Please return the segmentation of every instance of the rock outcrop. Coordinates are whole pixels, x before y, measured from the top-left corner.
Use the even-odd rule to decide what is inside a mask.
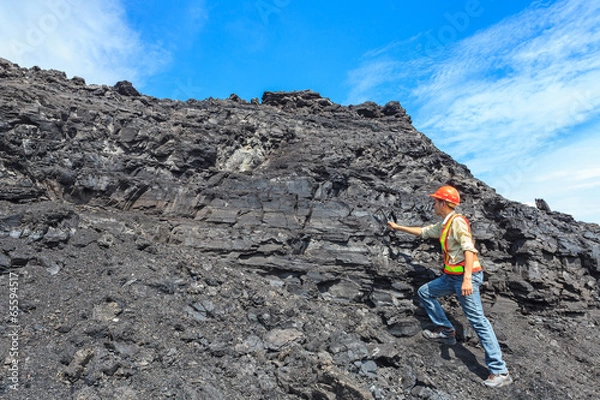
[[[600,390],[600,310],[600,226],[575,221],[570,215],[507,201],[412,127],[411,118],[398,102],[341,106],[312,91],[264,93],[261,103],[238,98],[176,101],[145,96],[124,80],[114,86],[88,85],[80,78],[68,79],[63,72],[21,68],[0,58],[0,284],[4,298],[0,353],[4,362],[0,393],[11,398],[136,399],[355,399],[594,398]],[[454,299],[443,303],[460,328],[458,345],[450,349],[425,342],[418,333],[429,323],[415,297],[416,288],[439,274],[440,244],[386,231],[385,220],[393,215],[406,225],[422,225],[435,221],[427,194],[445,182],[458,187],[465,201],[460,211],[469,216],[487,275],[482,295],[516,384],[494,393],[479,384],[486,374],[482,351]]]

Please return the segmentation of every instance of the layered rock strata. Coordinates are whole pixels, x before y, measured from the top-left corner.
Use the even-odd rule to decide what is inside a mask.
[[[312,91],[268,92],[249,103],[239,98],[176,101],[145,96],[124,80],[114,86],[88,85],[80,78],[67,79],[63,72],[24,68],[0,59],[0,283],[5,289],[18,278],[18,321],[4,319],[0,332],[5,335],[18,325],[19,393],[10,387],[11,343],[0,341],[6,371],[0,393],[43,398],[159,398],[214,399],[282,398],[299,399],[479,398],[490,395],[476,382],[486,376],[482,353],[456,302],[448,298],[444,304],[460,325],[459,346],[450,351],[423,341],[418,334],[428,322],[414,295],[419,286],[439,274],[440,244],[386,231],[385,220],[393,216],[408,226],[436,222],[427,194],[446,182],[457,187],[465,199],[460,211],[470,218],[487,276],[482,296],[517,382],[504,393],[517,398],[591,398],[598,391],[600,226],[576,221],[569,215],[531,207],[504,199],[416,130],[399,102],[340,106]]]

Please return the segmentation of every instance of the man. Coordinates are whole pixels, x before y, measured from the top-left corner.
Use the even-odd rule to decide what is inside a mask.
[[[455,208],[460,202],[459,192],[453,186],[442,186],[434,193],[430,195],[434,200],[433,208],[435,213],[443,218],[442,222],[424,227],[408,227],[399,225],[393,222],[388,222],[390,229],[407,233],[424,238],[439,238],[444,256],[444,270],[441,276],[424,285],[418,290],[418,294],[429,317],[436,326],[434,330],[424,330],[423,335],[428,339],[451,345],[456,344],[456,334],[454,326],[448,319],[437,298],[447,295],[456,294],[468,321],[477,334],[481,344],[485,351],[485,360],[491,375],[482,383],[489,387],[502,387],[510,384],[512,379],[502,358],[502,353],[492,326],[484,314],[479,292],[479,288],[483,281],[483,273],[472,238],[470,227],[466,217],[456,213]]]

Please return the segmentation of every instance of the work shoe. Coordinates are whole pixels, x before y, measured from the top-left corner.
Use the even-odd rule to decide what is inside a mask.
[[[433,331],[427,329],[422,332],[424,337],[430,340],[434,340],[444,344],[451,345],[456,344],[456,333],[453,329],[441,326],[437,326]]]
[[[486,386],[493,388],[499,388],[511,384],[513,380],[509,374],[510,373],[505,373],[507,374],[490,374],[486,381],[481,382]]]

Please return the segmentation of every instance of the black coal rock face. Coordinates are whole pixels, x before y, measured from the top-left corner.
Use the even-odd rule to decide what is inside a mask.
[[[0,361],[0,397],[14,399],[531,399],[593,399],[600,391],[600,226],[576,221],[566,214],[507,201],[415,130],[400,103],[341,106],[311,91],[265,93],[261,102],[239,98],[175,101],[144,96],[125,80],[114,86],[88,85],[80,78],[67,79],[63,72],[22,68],[0,58]],[[478,382],[487,376],[483,352],[454,298],[442,302],[459,327],[459,345],[449,348],[428,343],[418,333],[430,323],[415,297],[417,288],[440,273],[440,244],[386,231],[385,220],[393,215],[405,225],[421,225],[435,221],[427,195],[444,183],[456,186],[465,199],[460,211],[469,217],[487,276],[482,292],[485,310],[496,331],[515,384],[497,391],[487,390]]]

